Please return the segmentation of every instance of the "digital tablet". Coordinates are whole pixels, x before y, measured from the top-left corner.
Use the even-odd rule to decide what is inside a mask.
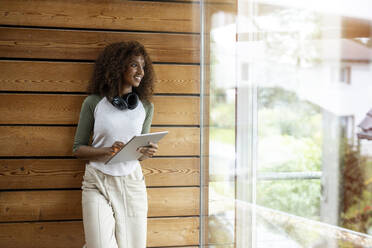
[[[156,143],[160,140],[167,134],[168,134],[168,131],[160,132],[159,132],[137,135],[139,136],[135,136],[130,140],[114,155],[108,160],[104,163],[107,164],[112,164],[139,159],[142,155],[143,154],[139,152],[138,153],[137,148],[143,146],[148,146],[149,142]]]

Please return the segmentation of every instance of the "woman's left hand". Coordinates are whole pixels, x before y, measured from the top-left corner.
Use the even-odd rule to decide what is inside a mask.
[[[154,156],[158,149],[158,145],[154,143],[150,142],[148,146],[144,146],[137,148],[137,151],[143,154],[141,158],[138,160],[141,160]]]

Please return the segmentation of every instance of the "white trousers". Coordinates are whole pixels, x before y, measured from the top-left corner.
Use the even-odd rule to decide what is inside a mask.
[[[84,247],[91,248],[146,248],[147,222],[147,212],[148,208],[146,186],[140,165],[135,171],[126,176],[113,176],[105,174],[89,165],[87,165],[82,186],[82,198],[83,218],[85,238],[86,243]]]

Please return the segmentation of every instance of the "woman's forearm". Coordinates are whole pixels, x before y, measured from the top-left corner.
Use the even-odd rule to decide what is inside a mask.
[[[81,146],[74,152],[74,156],[79,157],[77,158],[91,161],[100,161],[111,156],[112,155],[111,148],[109,147],[97,148],[90,146]]]
[[[105,161],[107,160],[117,152],[124,146],[124,142],[116,141],[111,147],[107,147],[97,148],[91,146],[87,146],[85,145],[81,146],[75,151],[73,155],[81,159],[92,161]],[[149,146],[141,147],[136,150],[142,153],[142,156],[137,160],[141,161],[149,158],[153,156],[156,152],[158,148],[157,144],[150,143]]]

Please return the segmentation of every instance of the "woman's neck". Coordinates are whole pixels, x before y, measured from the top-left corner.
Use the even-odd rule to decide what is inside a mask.
[[[132,92],[132,86],[127,86],[129,87],[123,87],[123,90],[122,88],[121,94],[122,96]]]

